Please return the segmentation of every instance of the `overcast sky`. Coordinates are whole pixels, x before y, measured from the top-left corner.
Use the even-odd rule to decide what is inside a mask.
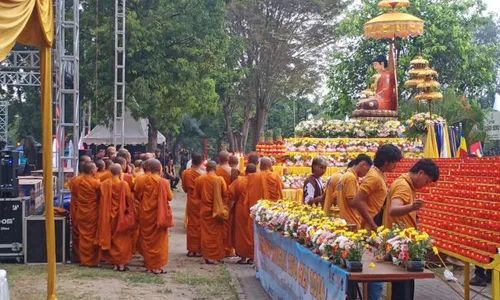
[[[488,6],[488,10],[493,12],[500,13],[500,1],[498,0],[484,0],[484,1]]]

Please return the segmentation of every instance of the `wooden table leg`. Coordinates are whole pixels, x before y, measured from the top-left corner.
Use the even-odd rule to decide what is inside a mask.
[[[357,298],[357,289],[358,283],[355,281],[349,280],[347,286],[347,295],[346,300],[356,300]]]
[[[391,300],[392,298],[392,282],[387,282],[386,285],[386,300]]]
[[[363,300],[367,300],[369,299],[368,296],[368,284],[367,282],[363,282]]]
[[[468,262],[464,262],[464,300],[469,300],[470,298],[470,263]]]

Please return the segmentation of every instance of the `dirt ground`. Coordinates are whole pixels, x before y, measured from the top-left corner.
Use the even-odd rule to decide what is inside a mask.
[[[231,278],[228,265],[213,266],[201,264],[201,258],[186,258],[186,246],[185,229],[183,225],[186,197],[183,192],[175,191],[172,205],[175,221],[175,227],[170,230],[170,247],[169,262],[165,269],[168,274],[162,275],[145,274],[141,258],[137,257],[131,262],[129,272],[115,272],[111,270],[111,266],[104,266],[98,269],[92,269],[69,264],[57,266],[57,299],[90,299],[94,300],[151,299],[198,299],[237,299],[236,284]],[[46,265],[0,264],[0,269],[7,269],[9,285],[12,300],[40,300],[46,298]]]

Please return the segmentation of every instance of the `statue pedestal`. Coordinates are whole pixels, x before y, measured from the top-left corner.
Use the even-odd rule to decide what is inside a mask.
[[[390,120],[397,119],[398,117],[398,113],[397,111],[389,110],[372,110],[358,109],[353,112],[351,117],[354,119],[362,118],[363,119],[374,119],[378,120],[385,119]]]

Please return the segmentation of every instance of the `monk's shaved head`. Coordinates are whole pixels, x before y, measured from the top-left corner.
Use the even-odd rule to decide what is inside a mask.
[[[139,158],[141,161],[145,161],[145,156],[146,154],[145,153],[141,153],[139,156]]]
[[[239,158],[236,156],[232,155],[231,157],[230,155],[229,162],[230,166],[234,167],[238,165],[239,163]]]
[[[91,161],[91,158],[90,157],[86,155],[82,155],[79,159],[79,162],[82,163]]]
[[[144,160],[147,160],[155,158],[155,154],[153,153],[145,153],[144,156]]]
[[[248,156],[248,163],[251,164],[258,165],[259,163],[259,155],[257,153],[253,152]]]
[[[272,163],[271,159],[267,157],[263,157],[260,161],[260,169],[263,171],[271,169],[272,165]]]
[[[130,152],[126,149],[123,148],[119,150],[116,156],[117,157],[123,157],[127,162],[131,161],[131,156]]]
[[[201,165],[203,161],[203,157],[201,153],[192,153],[191,158],[192,162],[192,166],[199,166]]]
[[[120,164],[116,163],[112,165],[111,164],[110,170],[112,175],[117,176],[117,175],[121,175],[122,171],[122,166]]]
[[[125,158],[121,156],[116,156],[115,161],[115,163],[120,165],[122,167],[122,171],[126,171],[127,167],[127,162],[126,158]]]
[[[97,170],[96,164],[90,161],[91,162],[85,162],[83,166],[83,172],[86,174],[91,174],[95,171],[93,170]]]
[[[104,161],[105,163],[106,169],[109,169],[110,167],[113,163],[113,161],[109,159],[108,159]]]
[[[250,164],[247,164],[245,171],[246,174],[249,174],[256,173],[257,169],[256,165],[252,163],[248,163]]]
[[[107,157],[109,158],[113,158],[113,157],[116,153],[116,148],[113,146],[109,146],[106,150]]]
[[[82,172],[83,172],[83,166],[86,162],[90,162],[91,160],[90,156],[84,155],[79,158],[79,171]]]
[[[140,168],[142,165],[142,160],[135,160],[134,165],[135,167]]]
[[[161,169],[162,169],[160,160],[155,159],[150,159],[146,161],[146,165],[151,173],[157,174],[161,173]]]
[[[101,159],[99,159],[95,161],[95,163],[98,169],[98,171],[103,171],[105,168],[105,164],[103,160]]]
[[[215,171],[217,166],[216,162],[214,161],[208,161],[206,165],[206,168],[207,172]]]
[[[227,151],[221,151],[218,156],[218,162],[219,164],[223,164],[228,163],[230,155]]]

